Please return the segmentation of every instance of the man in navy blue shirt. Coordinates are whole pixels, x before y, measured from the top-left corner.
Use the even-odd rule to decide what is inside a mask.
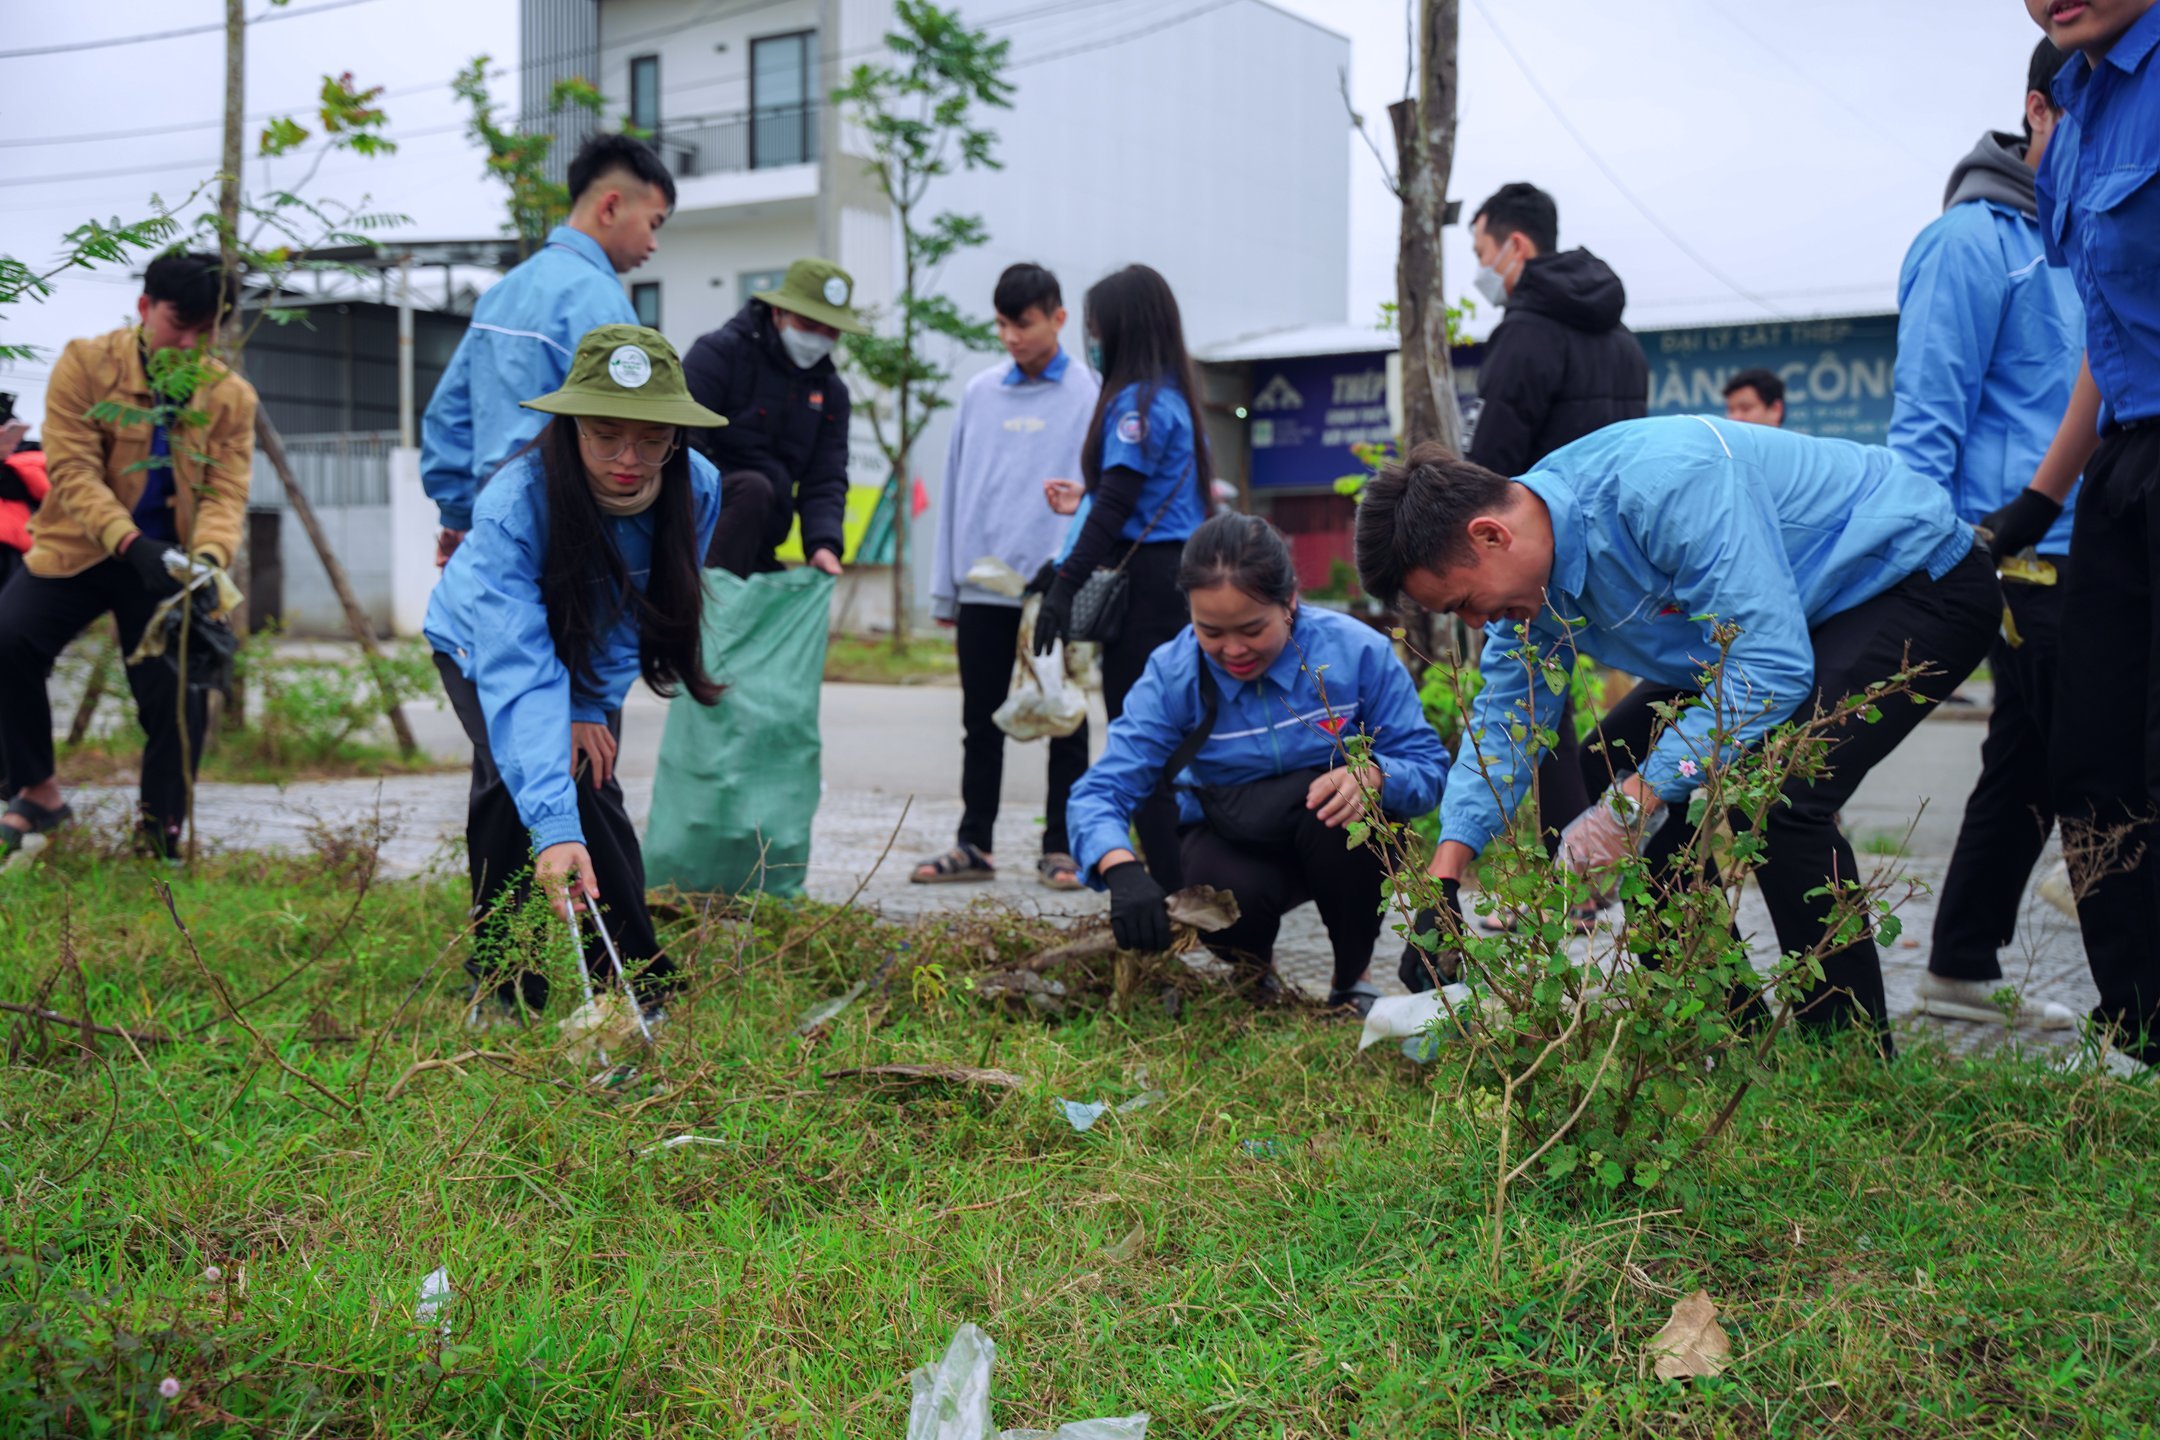
[[[2071,58],[2056,78],[2053,95],[2064,110],[2037,176],[2038,212],[2048,260],[2069,269],[2085,311],[2085,359],[2057,436],[2028,487],[1988,517],[1998,555],[2012,554],[2042,538],[2081,472],[2084,478],[2071,538],[2072,569],[2064,599],[2056,710],[2067,719],[2051,739],[2051,774],[2087,953],[2100,999],[2093,1018],[2134,1062],[2160,1062],[2160,862],[2151,818],[2160,804],[2160,598],[2155,592],[2160,547],[2160,294],[2160,7],[2152,0],[2026,0],[2028,13]]]
[[[2061,113],[2050,92],[2066,54],[2043,37],[2028,60],[2021,133],[1989,131],[1954,166],[1944,197],[1944,213],[1919,233],[1901,267],[1893,413],[1887,443],[1910,468],[1944,488],[1962,520],[1978,524],[2023,488],[2050,445],[2073,388],[2084,338],[2082,311],[2068,271],[2046,264],[2034,184]],[[1997,952],[2012,940],[2029,879],[2056,820],[2048,764],[2060,618],[2073,516],[2066,510],[2035,547],[2056,583],[2026,583],[2033,570],[2006,569],[2003,590],[2010,623],[1988,652],[1995,693],[1977,782],[1967,805],[1936,913],[1928,971],[1917,988],[1923,1013],[2000,1025],[2004,1014],[1995,999],[2007,985]],[[2025,1007],[2025,1017],[2055,1029],[2076,1024],[2068,1008],[2045,1003]]]

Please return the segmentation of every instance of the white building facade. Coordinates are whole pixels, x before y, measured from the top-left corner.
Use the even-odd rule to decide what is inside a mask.
[[[981,216],[990,243],[953,258],[936,282],[965,312],[988,321],[995,278],[1009,263],[1032,259],[1060,275],[1070,313],[1066,345],[1082,352],[1081,299],[1092,282],[1128,262],[1154,265],[1175,289],[1194,350],[1244,334],[1346,319],[1350,153],[1338,75],[1349,65],[1348,39],[1259,0],[960,0],[963,18],[1011,42],[1006,78],[1016,87],[1011,110],[985,112],[1002,169],[960,173],[931,187],[926,209]],[[855,276],[858,302],[875,310],[892,299],[901,243],[860,141],[825,100],[855,65],[883,58],[890,0],[522,0],[524,122],[529,129],[561,128],[557,159],[574,149],[590,122],[546,114],[545,98],[556,79],[581,74],[604,91],[610,128],[626,120],[652,133],[677,179],[679,199],[655,259],[627,278],[635,306],[681,348],[728,320],[758,286],[801,255],[825,255]],[[933,422],[910,465],[937,504],[947,428]],[[853,483],[883,486],[884,465],[859,422]],[[969,375],[1004,358],[997,353],[953,356],[954,396]],[[918,604],[927,593],[928,550],[914,546]],[[858,410],[871,400],[852,376]]]

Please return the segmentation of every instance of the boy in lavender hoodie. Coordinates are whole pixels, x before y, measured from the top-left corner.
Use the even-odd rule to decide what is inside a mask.
[[[965,583],[965,572],[981,558],[995,556],[1023,576],[1032,576],[1058,551],[1067,523],[1046,504],[1045,482],[1075,474],[1100,385],[1094,373],[1061,349],[1058,337],[1067,316],[1056,277],[1040,265],[1022,262],[1005,270],[994,292],[997,332],[1012,362],[976,375],[966,386],[952,431],[937,536],[932,598],[934,618],[955,630],[963,703],[962,817],[954,849],[918,865],[911,878],[920,883],[991,880],[996,872],[992,833],[1000,804],[1005,737],[991,718],[1008,694],[1015,661],[1022,601]],[[1084,725],[1073,736],[1050,739],[1046,827],[1037,878],[1052,889],[1078,889],[1078,873],[1066,833],[1066,797],[1087,766],[1087,731]]]

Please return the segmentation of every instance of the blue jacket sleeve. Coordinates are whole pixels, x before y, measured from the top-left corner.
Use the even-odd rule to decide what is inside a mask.
[[[1718,658],[1712,625],[1729,622],[1739,630],[1726,656],[1719,693],[1708,694],[1661,734],[1638,773],[1668,803],[1683,802],[1699,782],[1684,770],[1728,759],[1792,715],[1814,688],[1813,652],[1802,601],[1781,536],[1778,517],[1766,484],[1747,467],[1730,463],[1680,466],[1623,498],[1621,522],[1652,564],[1673,579],[1672,606],[1682,615],[1715,617],[1703,623],[1700,655],[1706,667]],[[1718,730],[1727,733],[1722,749],[1712,737]]]
[[[1484,686],[1472,704],[1459,750],[1447,778],[1441,810],[1441,839],[1458,841],[1478,853],[1501,831],[1530,788],[1537,760],[1531,745],[1533,728],[1557,727],[1564,703],[1538,675],[1533,684],[1534,665],[1526,664],[1523,641],[1514,622],[1497,621],[1487,627],[1480,665]],[[1572,657],[1573,648],[1553,617],[1546,614],[1530,624],[1528,644],[1534,654]]]
[[[474,442],[470,385],[475,338],[469,330],[455,351],[449,367],[436,388],[422,419],[421,477],[424,491],[437,505],[441,527],[462,532],[471,529],[473,500],[478,488],[474,475]]]
[[[1108,851],[1131,846],[1130,819],[1162,779],[1163,767],[1200,718],[1196,687],[1180,673],[1187,669],[1174,658],[1173,645],[1164,645],[1151,656],[1143,674],[1126,697],[1122,714],[1110,724],[1103,754],[1074,787],[1068,805],[1068,828],[1083,878],[1094,888],[1104,888],[1096,867]]]
[[[1389,647],[1374,644],[1363,652],[1359,682],[1363,726],[1373,738],[1373,753],[1382,771],[1381,802],[1386,813],[1401,820],[1429,814],[1440,801],[1450,756],[1426,717],[1408,672]]]
[[[473,679],[480,698],[492,755],[537,851],[558,843],[583,841],[570,754],[571,685],[550,636],[538,581],[542,557],[536,535],[493,509],[480,515],[463,545],[473,550]]]
[[[2001,324],[2007,279],[1985,204],[1962,205],[1923,231],[1909,251],[1900,274],[1897,352],[1894,369],[1894,407],[1887,444],[1915,471],[1943,486],[1961,515],[1967,511],[1966,497],[1957,493],[1960,455],[1981,399],[1982,384]]]

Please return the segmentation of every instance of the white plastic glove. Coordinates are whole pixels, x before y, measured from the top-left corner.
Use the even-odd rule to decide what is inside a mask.
[[[1611,879],[1611,872],[1628,857],[1641,854],[1668,818],[1665,805],[1649,810],[1615,784],[1562,830],[1557,858],[1565,868],[1589,881],[1593,896],[1602,904],[1610,899],[1612,893],[1605,883]]]

